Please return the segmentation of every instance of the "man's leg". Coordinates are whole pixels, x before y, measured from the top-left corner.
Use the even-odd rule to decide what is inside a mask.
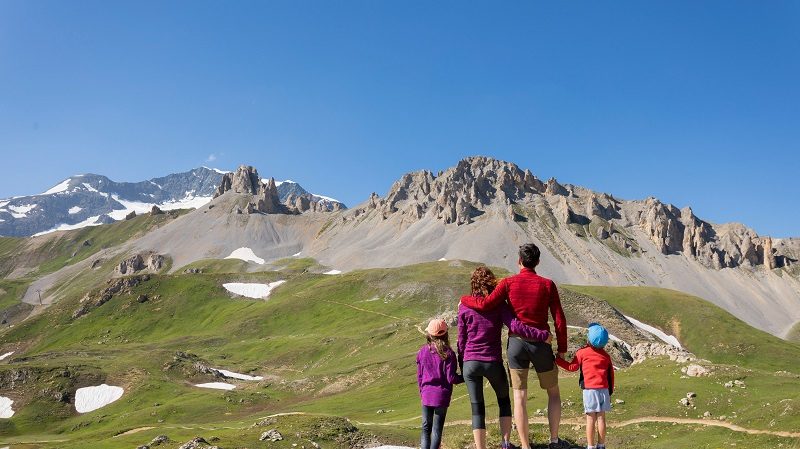
[[[591,412],[586,413],[586,429],[587,447],[595,448],[595,425],[597,421],[597,413]]]
[[[520,444],[523,449],[530,449],[529,430],[529,425],[527,407],[527,389],[513,389],[514,397],[514,421],[517,427],[517,431],[520,439]]]
[[[530,449],[529,426],[527,407],[528,377],[530,365],[530,357],[526,342],[517,337],[509,337],[507,347],[507,353],[509,369],[509,374],[513,391],[514,407],[514,413],[513,420],[516,425],[520,440],[521,447],[524,449]]]
[[[546,390],[548,395],[548,419],[551,441],[558,441],[559,429],[561,417],[561,403],[560,390],[558,385],[551,387]]]

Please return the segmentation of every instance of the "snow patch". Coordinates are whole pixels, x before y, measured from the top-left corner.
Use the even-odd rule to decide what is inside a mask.
[[[255,255],[251,248],[245,247],[240,247],[232,252],[229,256],[225,257],[225,259],[238,259],[250,262],[254,262],[258,264],[264,264],[265,260]]]
[[[110,386],[106,384],[100,384],[102,385],[80,388],[76,391],[75,398],[75,409],[80,413],[85,413],[93,411],[112,403],[121,398],[124,392],[123,388],[116,386]]]
[[[12,210],[11,215],[15,218],[22,218],[26,217],[28,212],[29,212],[38,206],[37,204],[24,204],[26,205],[12,206],[8,206],[8,209]]]
[[[120,199],[118,195],[111,195],[112,198],[123,206],[123,209],[111,211],[108,215],[113,219],[118,221],[124,219],[130,212],[134,212],[138,215],[148,212],[152,207],[153,203],[146,203],[135,201],[129,201]]]
[[[338,200],[331,197],[320,195],[313,193],[311,194],[314,196],[330,202],[339,202]]]
[[[204,168],[208,170],[211,170],[217,173],[222,174],[233,173],[230,171],[226,171],[215,168],[213,168],[204,166],[201,168]]]
[[[273,289],[286,282],[284,279],[267,284],[255,283],[227,283],[223,284],[223,287],[230,292],[238,295],[256,299],[266,299],[270,294]]]
[[[446,261],[449,260],[443,257],[437,260],[440,261]]]
[[[281,181],[275,181],[276,187],[281,185],[282,184],[287,183],[292,184],[296,184],[298,183],[292,180],[288,179],[287,180]],[[262,182],[267,183],[268,181],[269,180],[263,179],[262,178]]]
[[[339,270],[334,269],[324,273],[322,274],[329,275],[337,275],[343,273]]]
[[[13,354],[14,352],[15,351],[11,351],[4,354],[0,355],[0,361],[1,361],[7,358]]]
[[[294,254],[293,253],[292,257],[299,257],[301,254],[301,252],[298,252]]]
[[[195,384],[194,386],[202,388],[214,389],[227,390],[232,390],[236,388],[235,385],[230,384],[221,382],[213,382],[211,383]]]
[[[263,376],[252,376],[234,372],[217,368],[213,368],[225,377],[243,380],[254,381],[258,381],[263,380]]]
[[[97,222],[101,215],[97,215],[88,218],[78,223],[74,224],[61,224],[54,228],[48,230],[33,234],[32,238],[58,231],[64,231],[77,229],[85,227],[94,226],[98,226],[102,224]]]
[[[71,179],[68,178],[57,185],[51,188],[45,192],[40,195],[48,195],[66,191],[68,189]]]
[[[213,198],[213,196],[202,196],[190,197],[188,196],[182,200],[168,201],[157,205],[159,208],[165,211],[177,209],[197,209],[210,202]]]
[[[71,207],[68,211],[69,214],[76,214],[82,210],[83,210],[82,208],[78,206],[73,206],[75,207]]]
[[[12,417],[15,413],[13,409],[12,410],[12,405],[14,401],[6,397],[0,396],[0,418],[4,418],[7,419]]]
[[[666,343],[683,350],[683,348],[679,341],[675,336],[669,335],[659,329],[639,321],[629,316],[624,317],[629,320],[635,326],[657,337]]]
[[[155,186],[159,189],[163,190],[163,187],[160,185],[152,181],[149,181],[149,183]]]
[[[6,205],[10,203],[9,201],[0,201],[0,208],[2,208],[6,206]]]

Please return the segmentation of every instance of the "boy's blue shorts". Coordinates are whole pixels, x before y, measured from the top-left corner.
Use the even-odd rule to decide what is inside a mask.
[[[610,411],[611,407],[609,391],[608,389],[583,389],[583,400],[585,413],[603,412]]]

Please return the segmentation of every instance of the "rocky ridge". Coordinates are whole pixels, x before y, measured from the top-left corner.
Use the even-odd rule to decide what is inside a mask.
[[[309,193],[301,188],[288,192],[282,201],[275,179],[271,177],[265,182],[259,177],[258,172],[254,167],[242,165],[233,173],[228,173],[223,176],[220,184],[214,194],[214,198],[219,197],[226,192],[231,191],[240,194],[247,194],[253,196],[246,209],[247,213],[284,214],[297,214],[309,211],[316,212],[325,212],[342,210],[346,207],[341,203],[328,200]]]
[[[544,181],[514,164],[486,157],[470,157],[460,161],[456,166],[435,175],[425,170],[406,174],[394,183],[384,198],[373,193],[365,203],[344,217],[344,221],[376,213],[384,219],[397,218],[406,223],[412,223],[428,217],[456,226],[467,226],[484,214],[497,214],[516,222],[538,221],[552,228],[567,227],[578,236],[597,240],[627,255],[641,254],[641,247],[629,230],[634,228],[644,233],[663,255],[683,255],[713,269],[762,266],[767,269],[782,268],[797,262],[768,236],[760,236],[753,230],[738,224],[713,225],[698,218],[689,207],[680,209],[651,197],[641,201],[628,201],[573,185],[560,183],[554,178]]]

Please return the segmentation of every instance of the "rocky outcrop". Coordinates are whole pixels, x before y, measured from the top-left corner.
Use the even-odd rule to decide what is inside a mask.
[[[230,190],[239,193],[255,195],[259,190],[261,183],[257,170],[254,167],[242,165],[233,173],[227,173],[223,175],[221,182],[214,195],[215,198]]]
[[[117,279],[109,279],[106,287],[96,292],[88,292],[80,301],[80,306],[72,313],[72,318],[76,319],[88,313],[92,310],[106,303],[116,296],[122,294],[131,294],[134,288],[142,283],[150,280],[150,276],[146,274],[142,275]]]
[[[436,175],[428,170],[405,174],[394,183],[384,198],[372,193],[366,203],[341,219],[346,220],[376,213],[383,219],[398,217],[401,223],[412,223],[428,217],[455,226],[469,225],[484,214],[491,213],[519,222],[532,218],[535,226],[566,229],[575,236],[597,240],[622,255],[637,256],[644,251],[639,231],[664,255],[683,255],[713,269],[762,266],[769,270],[793,264],[797,260],[782,252],[788,245],[777,247],[769,237],[760,237],[752,230],[740,225],[713,225],[696,217],[690,208],[680,209],[651,197],[643,201],[621,201],[610,195],[559,182],[554,177],[543,182],[527,170],[523,171],[514,164],[485,157],[470,157],[459,162],[456,166]],[[294,206],[308,207],[300,202]]]
[[[496,204],[501,204],[504,210],[516,201],[534,193],[541,193],[545,188],[544,184],[528,171],[523,171],[513,164],[482,157],[475,157],[462,160],[457,166],[435,176],[430,170],[406,174],[394,183],[386,197],[382,199],[373,193],[365,206],[354,214],[359,215],[370,210],[378,210],[384,218],[397,214],[416,220],[428,215],[447,224],[466,225],[485,212],[487,207]]]
[[[162,254],[150,253],[136,254],[125,259],[116,266],[115,269],[114,274],[120,276],[129,275],[144,270],[149,271],[154,273],[160,271],[164,266],[165,258]]]
[[[215,198],[229,191],[241,194],[249,194],[253,196],[246,208],[248,214],[258,213],[271,214],[296,214],[306,212],[325,212],[341,210],[345,208],[344,204],[336,201],[310,194],[297,184],[293,182],[286,182],[281,184],[292,184],[283,190],[283,197],[273,177],[263,183],[257,171],[254,167],[242,165],[235,172],[224,175],[220,185],[215,194]],[[240,213],[241,209],[237,209],[236,213]]]
[[[632,346],[630,350],[630,354],[633,358],[633,364],[640,363],[650,358],[659,357],[666,357],[678,363],[684,363],[693,362],[698,360],[695,355],[687,351],[668,344],[653,342],[648,343],[639,343]]]

